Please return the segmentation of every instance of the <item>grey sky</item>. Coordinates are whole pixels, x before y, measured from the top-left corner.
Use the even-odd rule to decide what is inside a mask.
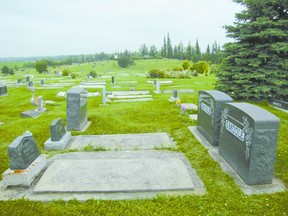
[[[159,49],[163,44],[163,39],[168,32],[173,46],[182,42],[186,46],[190,40],[193,46],[198,37],[201,48],[206,48],[207,44],[212,44],[215,40],[222,45],[229,41],[222,26],[228,24],[232,24],[235,20],[235,14],[243,9],[231,0],[179,0],[175,1],[159,0],[24,0],[0,0],[0,57],[41,56],[71,54],[86,54],[104,51],[111,52],[128,50],[137,51],[143,43],[149,46],[154,45]]]

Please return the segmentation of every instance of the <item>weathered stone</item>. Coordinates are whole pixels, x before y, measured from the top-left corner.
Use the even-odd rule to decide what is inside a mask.
[[[279,108],[283,109],[288,110],[288,102],[283,101],[274,99],[271,99],[270,101],[271,105],[272,105]]]
[[[198,130],[202,133],[209,142],[211,145],[218,146],[219,140],[219,132],[221,124],[220,120],[221,118],[221,112],[222,104],[225,102],[230,102],[233,100],[231,97],[224,93],[219,91],[213,90],[208,90],[204,91],[199,91],[198,102],[198,113],[197,126]]]
[[[0,96],[8,95],[7,94],[7,86],[1,85],[0,86]]]
[[[50,125],[50,131],[51,137],[51,141],[57,141],[61,140],[61,138],[65,135],[66,131],[63,120],[60,118],[58,118],[54,120]]]
[[[269,112],[254,105],[243,103],[225,103],[222,109],[220,135],[219,142],[219,152],[244,181],[247,185],[271,184],[273,179],[274,167],[278,137],[278,133],[280,122],[278,118]]]
[[[39,112],[31,110],[27,110],[23,112],[20,114],[20,117],[25,118],[35,118],[39,116],[41,114]]]
[[[25,134],[17,138],[9,145],[8,149],[10,168],[11,170],[26,169],[40,154],[40,152],[32,135],[33,134]]]
[[[86,89],[78,88],[72,88],[67,92],[66,103],[67,101],[66,108],[66,113],[67,125],[66,123],[67,130],[81,130],[87,123],[87,104],[88,100],[87,99],[87,95],[88,93]]]

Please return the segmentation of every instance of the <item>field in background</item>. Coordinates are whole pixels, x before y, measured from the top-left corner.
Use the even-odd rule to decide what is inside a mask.
[[[24,199],[14,201],[0,202],[0,215],[132,215],[235,215],[283,215],[288,214],[288,192],[273,194],[245,196],[231,178],[223,172],[218,164],[209,155],[207,151],[193,136],[186,127],[196,125],[195,121],[189,119],[188,115],[196,112],[189,111],[182,115],[180,108],[173,103],[167,102],[172,94],[154,94],[154,86],[145,82],[152,79],[137,75],[146,73],[151,69],[166,69],[181,66],[182,61],[161,59],[163,60],[138,60],[128,69],[119,68],[116,61],[107,61],[85,64],[48,68],[49,74],[40,74],[34,69],[17,70],[14,75],[7,78],[12,81],[29,74],[34,74],[35,78],[45,78],[45,84],[57,83],[55,71],[66,69],[76,74],[75,85],[86,79],[86,74],[94,69],[99,77],[91,80],[95,81],[106,80],[106,91],[128,90],[132,87],[136,90],[149,90],[153,97],[153,101],[133,103],[117,103],[101,106],[101,97],[93,97],[88,99],[88,120],[93,122],[86,132],[73,132],[73,135],[84,134],[110,134],[160,132],[168,132],[176,142],[178,147],[177,151],[184,153],[204,183],[208,194],[203,196],[189,195],[178,197],[170,197],[160,196],[154,199],[125,201],[99,201],[91,200],[84,202],[73,200],[68,202],[58,201],[49,203],[31,202]],[[66,103],[65,98],[60,98],[56,96],[59,91],[67,91],[71,86],[58,89],[42,90],[35,90],[36,97],[42,95],[44,99],[57,102],[53,105],[46,105],[48,112],[35,119],[20,119],[20,113],[26,110],[37,108],[31,106],[30,101],[32,94],[26,85],[21,87],[8,87],[8,96],[0,97],[0,122],[5,122],[0,127],[0,174],[9,167],[7,147],[12,141],[27,130],[32,132],[41,152],[50,156],[59,152],[44,152],[44,143],[50,136],[49,125],[56,118],[63,118],[66,122]],[[270,107],[267,102],[256,104],[278,116],[281,121],[275,170],[275,176],[284,182],[288,188],[288,114]],[[197,103],[198,90],[213,89],[217,78],[211,75],[206,77],[202,75],[188,79],[163,79],[173,81],[173,86],[168,86],[161,85],[161,90],[176,89],[193,89],[195,93],[179,95],[183,103]],[[114,74],[116,85],[111,85],[111,78],[102,78]],[[131,85],[124,81],[137,81],[138,85]],[[71,81],[67,77],[63,77],[63,81]],[[20,68],[22,63],[16,63]],[[4,64],[0,63],[1,69]],[[6,65],[10,67],[14,64]]]

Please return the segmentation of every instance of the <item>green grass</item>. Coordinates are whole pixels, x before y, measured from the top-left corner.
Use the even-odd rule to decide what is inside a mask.
[[[33,202],[23,199],[18,200],[0,201],[0,215],[174,215],[283,215],[288,214],[288,192],[248,196],[244,195],[231,177],[224,173],[217,162],[212,159],[205,148],[196,140],[187,127],[196,125],[194,121],[189,119],[188,115],[194,112],[182,114],[180,108],[168,102],[169,94],[153,95],[154,100],[146,102],[109,104],[101,107],[101,97],[88,98],[88,118],[92,123],[86,132],[73,132],[73,135],[83,134],[112,134],[158,132],[168,132],[177,143],[177,149],[172,149],[184,153],[204,183],[207,191],[203,196],[190,195],[180,196],[160,196],[153,199],[116,201],[90,200],[83,202],[73,200],[66,202],[60,200],[47,203],[39,202]],[[6,122],[0,128],[0,173],[2,173],[9,167],[7,146],[17,137],[27,130],[32,132],[41,152],[53,156],[59,152],[44,152],[44,143],[50,136],[49,125],[56,118],[62,118],[66,121],[66,103],[64,98],[57,98],[56,94],[60,91],[67,91],[70,87],[53,90],[36,90],[35,94],[43,96],[44,100],[51,100],[57,102],[57,105],[47,105],[48,112],[35,119],[20,119],[20,113],[25,110],[34,109],[30,104],[31,92],[26,86],[17,88],[8,87],[9,96],[0,97],[0,121]],[[141,73],[152,68],[178,67],[182,62],[171,60],[147,60],[145,61],[135,61],[135,65],[128,69],[120,69],[112,61],[102,62],[97,62],[95,67],[91,64],[72,65],[70,69],[85,79],[85,73],[92,68],[103,76],[106,69],[109,74],[116,74],[115,81],[138,80],[138,85],[134,86],[135,90],[149,90],[152,94],[154,87],[146,83],[147,79],[143,77],[135,77],[133,73]],[[257,105],[275,114],[281,120],[275,168],[275,176],[284,182],[285,186],[288,187],[288,143],[287,139],[288,123],[288,117],[286,113],[273,108],[266,103],[257,103]],[[210,76],[201,76],[190,79],[173,79],[174,85],[179,89],[194,89],[195,93],[179,95],[183,103],[197,103],[198,91],[204,89],[213,89],[217,78]],[[129,90],[129,85],[119,88],[112,88],[111,79],[107,78],[107,91],[122,90]],[[47,83],[52,82],[48,74],[38,75],[35,70],[28,71],[38,77],[47,77]],[[18,71],[16,75],[10,76],[11,80],[15,80],[24,73]],[[117,76],[117,73],[131,73],[131,77]],[[162,85],[161,90],[174,88]],[[86,151],[94,150],[87,147]],[[66,150],[58,153],[70,152]]]

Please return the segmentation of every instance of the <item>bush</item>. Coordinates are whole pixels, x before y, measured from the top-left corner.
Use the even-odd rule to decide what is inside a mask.
[[[185,70],[187,70],[189,68],[190,64],[188,60],[185,60],[182,64],[182,68]]]
[[[118,65],[122,68],[126,68],[133,64],[134,63],[133,59],[127,56],[122,56],[118,58]]]
[[[175,67],[174,69],[173,67],[173,71],[183,71],[183,68],[179,67]]]
[[[165,76],[165,75],[164,71],[157,69],[151,69],[153,70],[149,71],[149,77],[154,78],[164,78]]]
[[[62,71],[62,76],[68,76],[70,74],[69,70],[65,69]]]
[[[97,73],[94,71],[90,71],[89,75],[93,77],[94,78],[98,77],[97,76]]]

